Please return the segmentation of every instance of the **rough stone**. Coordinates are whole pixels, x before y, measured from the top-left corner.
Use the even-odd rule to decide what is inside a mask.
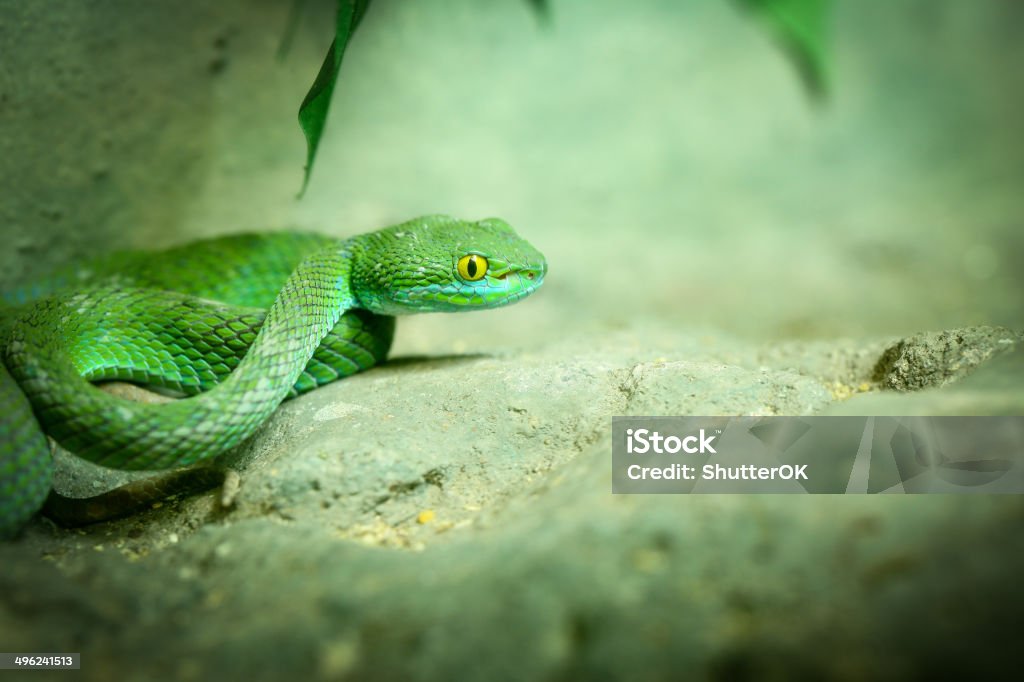
[[[680,332],[670,344],[696,359],[674,359],[631,347],[597,344],[567,360],[565,347],[589,347],[581,336],[530,351],[445,359],[403,358],[286,403],[258,435],[224,461],[243,473],[236,506],[222,510],[212,493],[174,502],[131,518],[68,532],[37,520],[19,541],[0,548],[0,591],[10,596],[0,608],[0,632],[8,648],[82,651],[86,679],[209,678],[272,680],[291,675],[309,679],[663,679],[680,673],[717,680],[802,675],[813,678],[896,679],[924,671],[993,674],[1011,662],[1012,650],[997,644],[1024,600],[1016,577],[1024,567],[1024,506],[1016,497],[952,496],[618,496],[610,494],[610,415],[696,409],[707,413],[810,413],[877,406],[870,399],[899,399],[905,411],[919,393],[870,392],[842,402],[825,388],[856,351],[845,344],[808,343],[803,354],[809,367],[833,366],[818,377],[794,373],[784,352],[775,367],[764,365],[765,349],[732,341],[718,351]],[[1021,353],[996,360],[961,382],[934,392],[1020,395]]]
[[[984,362],[995,355],[1011,351],[1024,340],[1024,334],[1000,327],[981,326],[944,331],[920,333],[899,341],[885,350],[875,367],[874,378],[888,388],[900,391],[907,391],[946,385],[970,373]]]

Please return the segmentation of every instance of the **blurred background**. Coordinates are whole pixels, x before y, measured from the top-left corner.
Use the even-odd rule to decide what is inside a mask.
[[[1024,327],[1023,195],[1022,88],[1024,5],[1014,0],[905,0],[889,3],[837,2],[830,26],[830,96],[815,103],[769,32],[733,1],[554,0],[550,24],[542,26],[526,2],[376,0],[347,52],[314,173],[305,197],[297,201],[306,151],[295,114],[332,37],[334,2],[305,1],[291,46],[279,60],[291,1],[32,3],[0,0],[0,222],[7,247],[0,257],[4,282],[21,278],[73,257],[119,248],[160,247],[212,234],[295,227],[346,236],[435,211],[466,217],[503,216],[548,256],[551,272],[543,291],[526,305],[469,318],[430,316],[409,320],[397,338],[399,353],[494,346],[496,331],[506,345],[537,344],[569,327],[600,332],[646,320],[731,333],[758,339],[888,335],[982,323]]]

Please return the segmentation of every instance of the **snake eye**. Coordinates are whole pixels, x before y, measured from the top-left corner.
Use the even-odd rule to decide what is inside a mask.
[[[486,274],[488,266],[488,262],[485,257],[475,254],[469,254],[460,258],[457,264],[457,269],[460,276],[468,281],[476,281],[482,278]]]

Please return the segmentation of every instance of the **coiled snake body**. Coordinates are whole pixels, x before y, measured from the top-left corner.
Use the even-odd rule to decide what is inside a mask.
[[[44,432],[74,454],[102,465],[122,469],[162,469],[184,466],[216,456],[249,437],[286,398],[373,366],[388,355],[396,315],[418,312],[460,311],[503,306],[524,298],[541,286],[547,267],[544,257],[500,219],[467,222],[443,216],[429,216],[343,241],[309,234],[275,233],[220,238],[160,253],[122,253],[59,272],[39,284],[4,295],[7,309],[0,309],[0,438],[0,537],[11,536],[39,509],[51,488],[52,464]],[[118,379],[175,390],[190,397],[167,404],[129,402],[100,390],[90,382]]]

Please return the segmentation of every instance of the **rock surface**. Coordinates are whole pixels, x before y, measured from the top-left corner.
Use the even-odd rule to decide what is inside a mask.
[[[1012,351],[1024,341],[1023,336],[1008,329],[982,326],[948,331],[921,333],[900,341],[888,348],[879,360],[873,377],[888,388],[900,391],[918,390],[923,388],[943,386],[967,375],[992,356]]]
[[[940,671],[979,675],[999,671],[1013,654],[996,643],[1024,599],[1016,580],[1024,566],[1024,504],[1017,496],[615,496],[610,493],[610,417],[615,414],[798,414],[917,410],[929,394],[939,414],[964,391],[1004,398],[1005,414],[1020,410],[1021,352],[1006,355],[964,381],[929,393],[879,393],[869,375],[886,341],[761,348],[723,337],[710,344],[684,334],[646,329],[594,341],[573,337],[528,351],[401,359],[286,403],[257,436],[223,461],[242,473],[242,486],[232,509],[221,508],[212,492],[123,520],[65,532],[39,519],[18,542],[0,548],[0,590],[9,596],[0,612],[0,637],[9,651],[34,649],[43,640],[55,651],[82,651],[86,679],[282,679],[505,679],[664,678],[761,679],[798,673],[812,678],[897,679]],[[63,457],[61,487],[88,492],[107,474],[98,468]],[[656,348],[639,350],[641,338]]]

